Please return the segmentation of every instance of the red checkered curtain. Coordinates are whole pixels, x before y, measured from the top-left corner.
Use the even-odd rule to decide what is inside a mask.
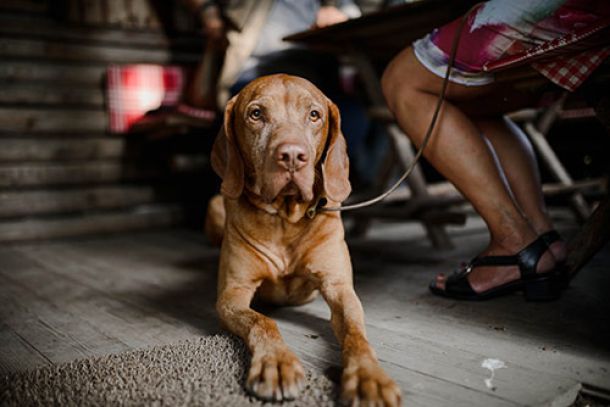
[[[109,128],[112,133],[125,133],[129,130],[130,126],[142,118],[149,111],[163,107],[176,106],[181,99],[185,82],[185,73],[183,68],[176,66],[142,65],[130,65],[118,66],[114,65],[107,68],[107,102],[109,113]]]

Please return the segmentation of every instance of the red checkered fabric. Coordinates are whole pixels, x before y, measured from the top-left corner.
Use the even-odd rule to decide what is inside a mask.
[[[110,131],[114,133],[124,133],[128,131],[131,125],[143,117],[148,111],[156,109],[162,106],[173,106],[178,104],[183,92],[185,81],[185,73],[183,68],[176,66],[138,65],[125,65],[123,66],[110,66],[107,70],[107,98],[109,114],[109,122]]]
[[[609,37],[610,18],[604,17],[586,27],[574,32],[545,42],[541,44],[518,53],[485,64],[482,69],[487,72],[492,72],[514,67],[527,63],[553,82],[569,91],[573,91],[580,86],[591,73],[610,55]]]
[[[574,56],[555,56],[551,62],[538,62],[531,66],[554,83],[572,92],[581,85],[586,79],[610,54],[610,46],[605,48],[587,51],[582,52]]]

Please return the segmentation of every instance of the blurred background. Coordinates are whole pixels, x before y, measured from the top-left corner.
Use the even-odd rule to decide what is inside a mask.
[[[219,180],[209,166],[209,153],[220,124],[218,117],[222,108],[209,101],[191,103],[187,90],[208,50],[199,18],[181,2],[146,0],[2,0],[0,8],[0,243],[178,226],[201,230],[208,199],[218,190]],[[609,171],[610,140],[603,125],[593,117],[578,116],[551,128],[548,138],[557,155],[573,177],[581,181],[605,179]],[[366,195],[388,144],[380,141],[383,131],[370,130],[356,147],[350,146],[355,192]],[[361,84],[348,59],[336,66],[337,74],[356,95],[362,94]],[[400,2],[362,1],[357,3],[363,13],[367,14]],[[425,163],[424,172],[429,182],[442,181],[441,177]],[[213,73],[222,63],[222,58],[210,58],[206,69]],[[588,191],[594,198],[606,189],[604,181]],[[550,202],[559,205],[566,204],[566,196],[550,194]],[[543,181],[554,181],[543,167]],[[383,69],[384,61],[378,61],[377,70]]]

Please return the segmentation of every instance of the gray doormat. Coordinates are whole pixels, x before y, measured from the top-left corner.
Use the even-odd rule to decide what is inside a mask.
[[[132,406],[136,405],[201,406],[251,406],[270,405],[248,395],[243,388],[249,356],[244,344],[238,339],[225,335],[215,335],[180,343],[101,357],[84,359],[56,366],[45,367],[30,371],[10,374],[0,377],[0,406],[58,405],[93,406],[115,405]],[[338,390],[336,385],[326,377],[307,372],[307,385],[297,400],[282,404],[288,406],[330,406],[336,404]]]

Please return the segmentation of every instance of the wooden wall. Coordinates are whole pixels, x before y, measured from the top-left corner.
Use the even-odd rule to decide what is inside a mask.
[[[183,217],[182,205],[166,186],[176,183],[167,172],[165,158],[158,150],[170,151],[182,142],[169,140],[160,149],[148,141],[108,134],[104,89],[104,74],[108,64],[148,63],[189,65],[200,59],[201,37],[186,25],[177,31],[178,23],[168,31],[161,29],[149,3],[143,0],[69,0],[62,2],[47,0],[1,0],[0,9],[0,242],[8,242],[121,231],[177,224]],[[62,15],[61,6],[66,10],[78,10]]]
[[[32,13],[43,13],[74,24],[89,26],[97,26],[141,30],[165,30],[169,28],[174,31],[191,32],[195,29],[195,24],[188,11],[183,7],[179,1],[155,0],[3,0],[0,8],[4,11]]]
[[[67,19],[73,22],[90,25],[100,25],[141,30],[145,29],[154,30],[169,28],[176,31],[190,31],[194,29],[193,19],[189,15],[188,11],[183,8],[178,1],[140,0],[64,0],[66,10],[65,14]]]

